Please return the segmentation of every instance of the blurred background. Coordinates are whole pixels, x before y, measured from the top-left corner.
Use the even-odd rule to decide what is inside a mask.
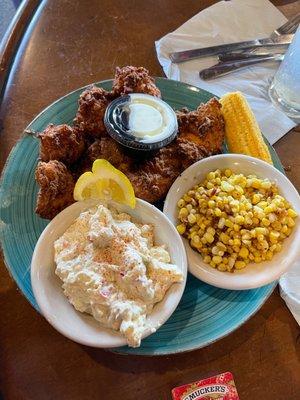
[[[17,9],[21,2],[21,0],[0,0],[0,42],[2,38]]]

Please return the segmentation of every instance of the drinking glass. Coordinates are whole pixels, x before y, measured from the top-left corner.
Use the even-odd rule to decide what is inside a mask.
[[[274,77],[269,90],[269,94],[272,102],[276,105],[290,117],[294,119],[298,122],[300,122],[300,27],[298,27],[292,42],[289,47],[279,68]]]

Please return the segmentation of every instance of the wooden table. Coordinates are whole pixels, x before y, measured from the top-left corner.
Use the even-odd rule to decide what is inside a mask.
[[[72,342],[55,331],[28,303],[9,276],[1,258],[0,269],[0,392],[5,400],[84,399],[170,399],[172,387],[227,370],[233,372],[241,399],[291,399],[298,400],[300,396],[300,341],[299,328],[276,290],[259,312],[233,334],[206,348],[186,354],[164,357],[141,357],[116,355],[110,352],[85,347]],[[203,8],[211,5],[214,1],[176,0],[145,1],[123,0],[114,1],[108,0],[51,0],[42,2],[24,36],[11,70],[1,110],[0,163],[2,168],[11,149],[28,123],[46,106],[56,99],[74,89],[95,81],[111,77],[117,65],[142,65],[148,67],[153,75],[163,75],[154,51],[154,41],[183,23]],[[300,158],[298,154],[300,143],[300,131],[295,129],[278,142],[275,147],[284,165],[292,167],[287,175],[300,189]],[[288,16],[300,11],[299,2],[277,1],[273,2]]]

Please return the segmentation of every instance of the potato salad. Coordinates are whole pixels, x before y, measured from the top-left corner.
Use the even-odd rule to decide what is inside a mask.
[[[60,238],[54,243],[55,253],[56,273],[62,281],[64,293],[76,310],[90,314],[105,327],[118,331],[125,337],[129,346],[138,347],[147,324],[147,317],[151,312],[155,304],[161,301],[172,284],[183,280],[182,272],[177,266],[170,263],[170,255],[164,245],[156,246],[154,242],[154,229],[152,225],[133,222],[127,213],[119,213],[114,209],[101,204],[82,213]],[[149,327],[154,332],[156,327]]]

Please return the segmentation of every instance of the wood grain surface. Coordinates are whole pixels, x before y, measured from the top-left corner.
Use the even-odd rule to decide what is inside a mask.
[[[300,329],[276,290],[259,312],[233,334],[206,348],[189,353],[165,357],[142,357],[117,355],[107,351],[85,347],[72,342],[55,331],[29,304],[19,291],[9,275],[1,257],[0,264],[0,398],[7,400],[45,400],[132,399],[171,399],[171,389],[175,386],[217,373],[231,371],[234,375],[240,398],[244,400],[272,400],[300,400]],[[117,65],[143,65],[150,69],[153,75],[163,75],[155,54],[154,41],[176,28],[198,12],[215,2],[206,0],[150,0],[146,1],[128,0],[50,0],[43,1],[35,14],[18,50],[10,75],[0,113],[0,167],[2,168],[11,149],[33,117],[54,100],[74,89],[95,81],[110,78]],[[289,167],[288,175],[295,185],[300,189],[300,159],[299,154],[300,128],[293,130],[277,143],[275,147],[284,165]],[[273,1],[288,17],[300,11],[300,1],[282,1]]]

